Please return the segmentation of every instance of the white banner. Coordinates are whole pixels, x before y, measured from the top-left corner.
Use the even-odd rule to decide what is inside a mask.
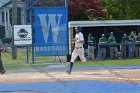
[[[14,44],[17,45],[23,45],[32,44],[32,34],[31,25],[14,25]]]

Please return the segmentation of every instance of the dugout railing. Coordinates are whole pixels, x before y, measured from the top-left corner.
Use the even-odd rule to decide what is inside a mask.
[[[128,50],[128,57],[130,60],[131,56],[131,49],[132,45],[139,45],[140,47],[140,43],[117,43],[109,44],[111,43],[102,44],[98,43],[98,50],[97,54],[98,52],[97,56],[97,60],[100,61],[101,57],[100,56],[100,48],[102,47],[106,47],[106,48],[110,46],[115,46],[113,47],[117,46],[115,47],[127,46],[128,48],[127,52]]]

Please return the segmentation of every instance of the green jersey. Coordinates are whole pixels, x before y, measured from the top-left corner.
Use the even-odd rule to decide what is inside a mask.
[[[136,40],[139,44],[140,42],[140,37],[137,37]],[[135,45],[139,47],[140,47],[140,43],[139,45]]]
[[[105,38],[100,38],[99,41],[101,43],[107,43],[107,39]]]
[[[122,37],[122,43],[128,43],[129,39],[128,37]]]
[[[129,36],[129,42],[135,42],[135,37],[133,36]]]
[[[139,41],[140,43],[140,37],[138,37],[137,36],[136,41]]]
[[[92,36],[88,36],[88,45],[91,46],[95,46],[96,45],[96,41],[94,37]]]
[[[108,43],[112,43],[116,42],[116,40],[114,36],[110,36],[108,39]]]

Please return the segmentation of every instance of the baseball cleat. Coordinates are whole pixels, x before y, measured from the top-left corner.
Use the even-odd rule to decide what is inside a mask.
[[[0,73],[3,74],[6,72],[5,70],[1,70]]]
[[[65,72],[70,75],[71,73],[71,71],[69,70]]]

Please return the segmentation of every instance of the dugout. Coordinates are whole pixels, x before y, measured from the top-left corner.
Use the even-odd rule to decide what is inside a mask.
[[[95,37],[97,44],[99,41],[100,36],[101,38],[101,34],[105,34],[108,40],[109,34],[110,32],[114,32],[114,35],[116,38],[117,43],[120,43],[121,41],[121,39],[124,33],[127,33],[125,34],[129,35],[131,31],[135,31],[136,33],[136,34],[140,32],[140,20],[99,20],[95,21],[70,21],[69,24],[69,51],[71,52],[69,52],[71,56],[72,48],[74,47],[72,46],[71,41],[74,36],[75,32],[74,33],[73,27],[80,26],[82,27],[82,32],[84,36],[86,44],[85,42],[84,47],[86,50],[87,48],[87,42],[88,34],[90,33]],[[97,51],[96,49],[95,51]]]

